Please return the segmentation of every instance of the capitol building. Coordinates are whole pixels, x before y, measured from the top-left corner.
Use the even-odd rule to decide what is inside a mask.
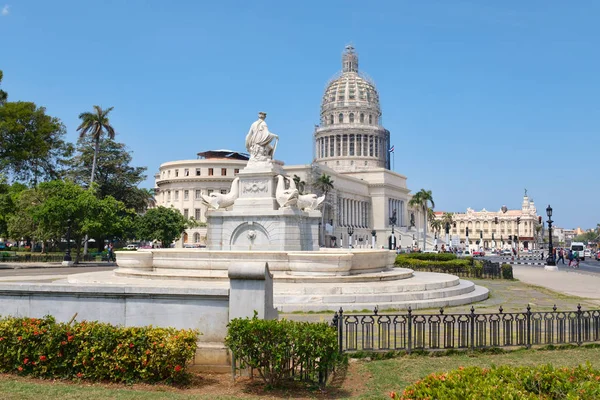
[[[279,161],[288,176],[304,182],[304,192],[322,195],[317,180],[324,175],[330,176],[333,185],[321,207],[323,219],[319,241],[322,247],[352,247],[365,248],[373,246],[390,248],[394,243],[404,248],[413,246],[423,231],[420,210],[411,210],[408,206],[411,195],[406,183],[407,177],[390,170],[390,132],[382,126],[382,111],[375,83],[360,72],[358,55],[352,46],[347,46],[342,55],[342,69],[327,85],[322,98],[320,113],[320,124],[313,131],[314,159],[303,165],[286,165]],[[234,178],[247,165],[249,154],[224,149],[202,151],[193,159],[166,162],[160,165],[159,171],[155,176],[156,201],[158,206],[173,207],[199,222],[198,227],[188,229],[176,245],[180,247],[200,247],[206,243],[206,219],[207,207],[201,202],[201,196],[214,192],[227,193]],[[428,248],[433,247],[433,238],[428,238]],[[390,219],[396,213],[394,225]]]

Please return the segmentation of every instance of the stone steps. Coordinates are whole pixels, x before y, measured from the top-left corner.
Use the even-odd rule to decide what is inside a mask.
[[[383,294],[428,291],[453,287],[459,285],[460,280],[457,276],[445,274],[426,272],[415,272],[411,279],[391,281],[392,280],[382,280],[378,282],[367,281],[368,285],[363,282],[359,282],[345,283],[341,286],[338,281],[330,279],[328,283],[314,283],[310,285],[301,285],[285,281],[275,280],[274,287],[275,295],[281,294],[298,295],[334,295]]]
[[[371,310],[377,306],[380,309],[405,309],[410,306],[414,309],[447,307],[466,304],[486,299],[489,293],[488,289],[476,285],[469,281],[460,280],[458,284],[453,286],[439,289],[418,291],[399,291],[394,293],[348,294],[332,295],[328,294],[296,295],[281,294],[276,291],[274,298],[274,305],[281,312],[335,311],[341,307],[345,310],[350,311]]]

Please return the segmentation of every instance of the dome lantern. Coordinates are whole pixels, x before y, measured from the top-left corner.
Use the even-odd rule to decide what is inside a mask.
[[[351,45],[347,45],[342,56],[342,71],[345,73],[349,72],[353,72],[358,73],[358,56],[353,46]]]

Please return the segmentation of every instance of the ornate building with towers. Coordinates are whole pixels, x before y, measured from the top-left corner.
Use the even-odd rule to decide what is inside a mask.
[[[413,246],[423,235],[422,218],[419,210],[410,210],[408,205],[411,195],[406,183],[407,177],[390,170],[390,132],[382,126],[382,113],[377,89],[373,81],[360,71],[358,55],[353,46],[347,46],[342,54],[342,69],[326,86],[320,107],[320,123],[313,132],[314,156],[310,163],[299,165],[285,165],[279,161],[288,177],[295,177],[304,183],[305,193],[319,193],[318,179],[325,174],[331,178],[333,185],[321,207],[323,219],[319,241],[321,246],[330,247],[386,247],[400,246],[404,248]],[[156,178],[157,205],[178,208],[184,215],[193,216],[202,223],[206,222],[206,207],[200,202],[200,196],[216,191],[226,193],[237,174],[247,163],[243,153],[230,150],[200,152],[197,160],[170,161],[162,164]],[[201,226],[187,231],[177,245],[190,247],[205,243],[206,227]],[[286,141],[285,132],[280,132],[274,127],[282,142]],[[433,248],[433,235],[428,237],[428,248]],[[243,133],[239,133],[238,144],[243,145]]]

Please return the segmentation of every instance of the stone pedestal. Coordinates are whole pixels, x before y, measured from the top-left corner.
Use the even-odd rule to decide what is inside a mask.
[[[229,313],[229,320],[236,318],[252,318],[255,311],[259,319],[278,319],[278,312],[273,306],[273,277],[269,271],[268,264],[260,262],[250,262],[250,263],[231,265],[228,271],[228,276],[230,280]]]
[[[321,211],[302,211],[296,208],[284,208],[277,210],[263,211],[257,210],[249,211],[210,211],[207,215],[208,226],[207,231],[207,242],[209,250],[246,251],[313,251],[319,249],[318,238],[318,224],[321,219]]]
[[[243,251],[313,251],[319,249],[319,236],[318,225],[322,217],[321,212],[316,210],[304,211],[293,205],[288,207],[280,207],[277,201],[277,176],[285,174],[280,164],[269,160],[261,162],[252,162],[238,174],[239,182],[239,195],[230,211],[212,210],[207,211],[207,245],[210,250]]]

